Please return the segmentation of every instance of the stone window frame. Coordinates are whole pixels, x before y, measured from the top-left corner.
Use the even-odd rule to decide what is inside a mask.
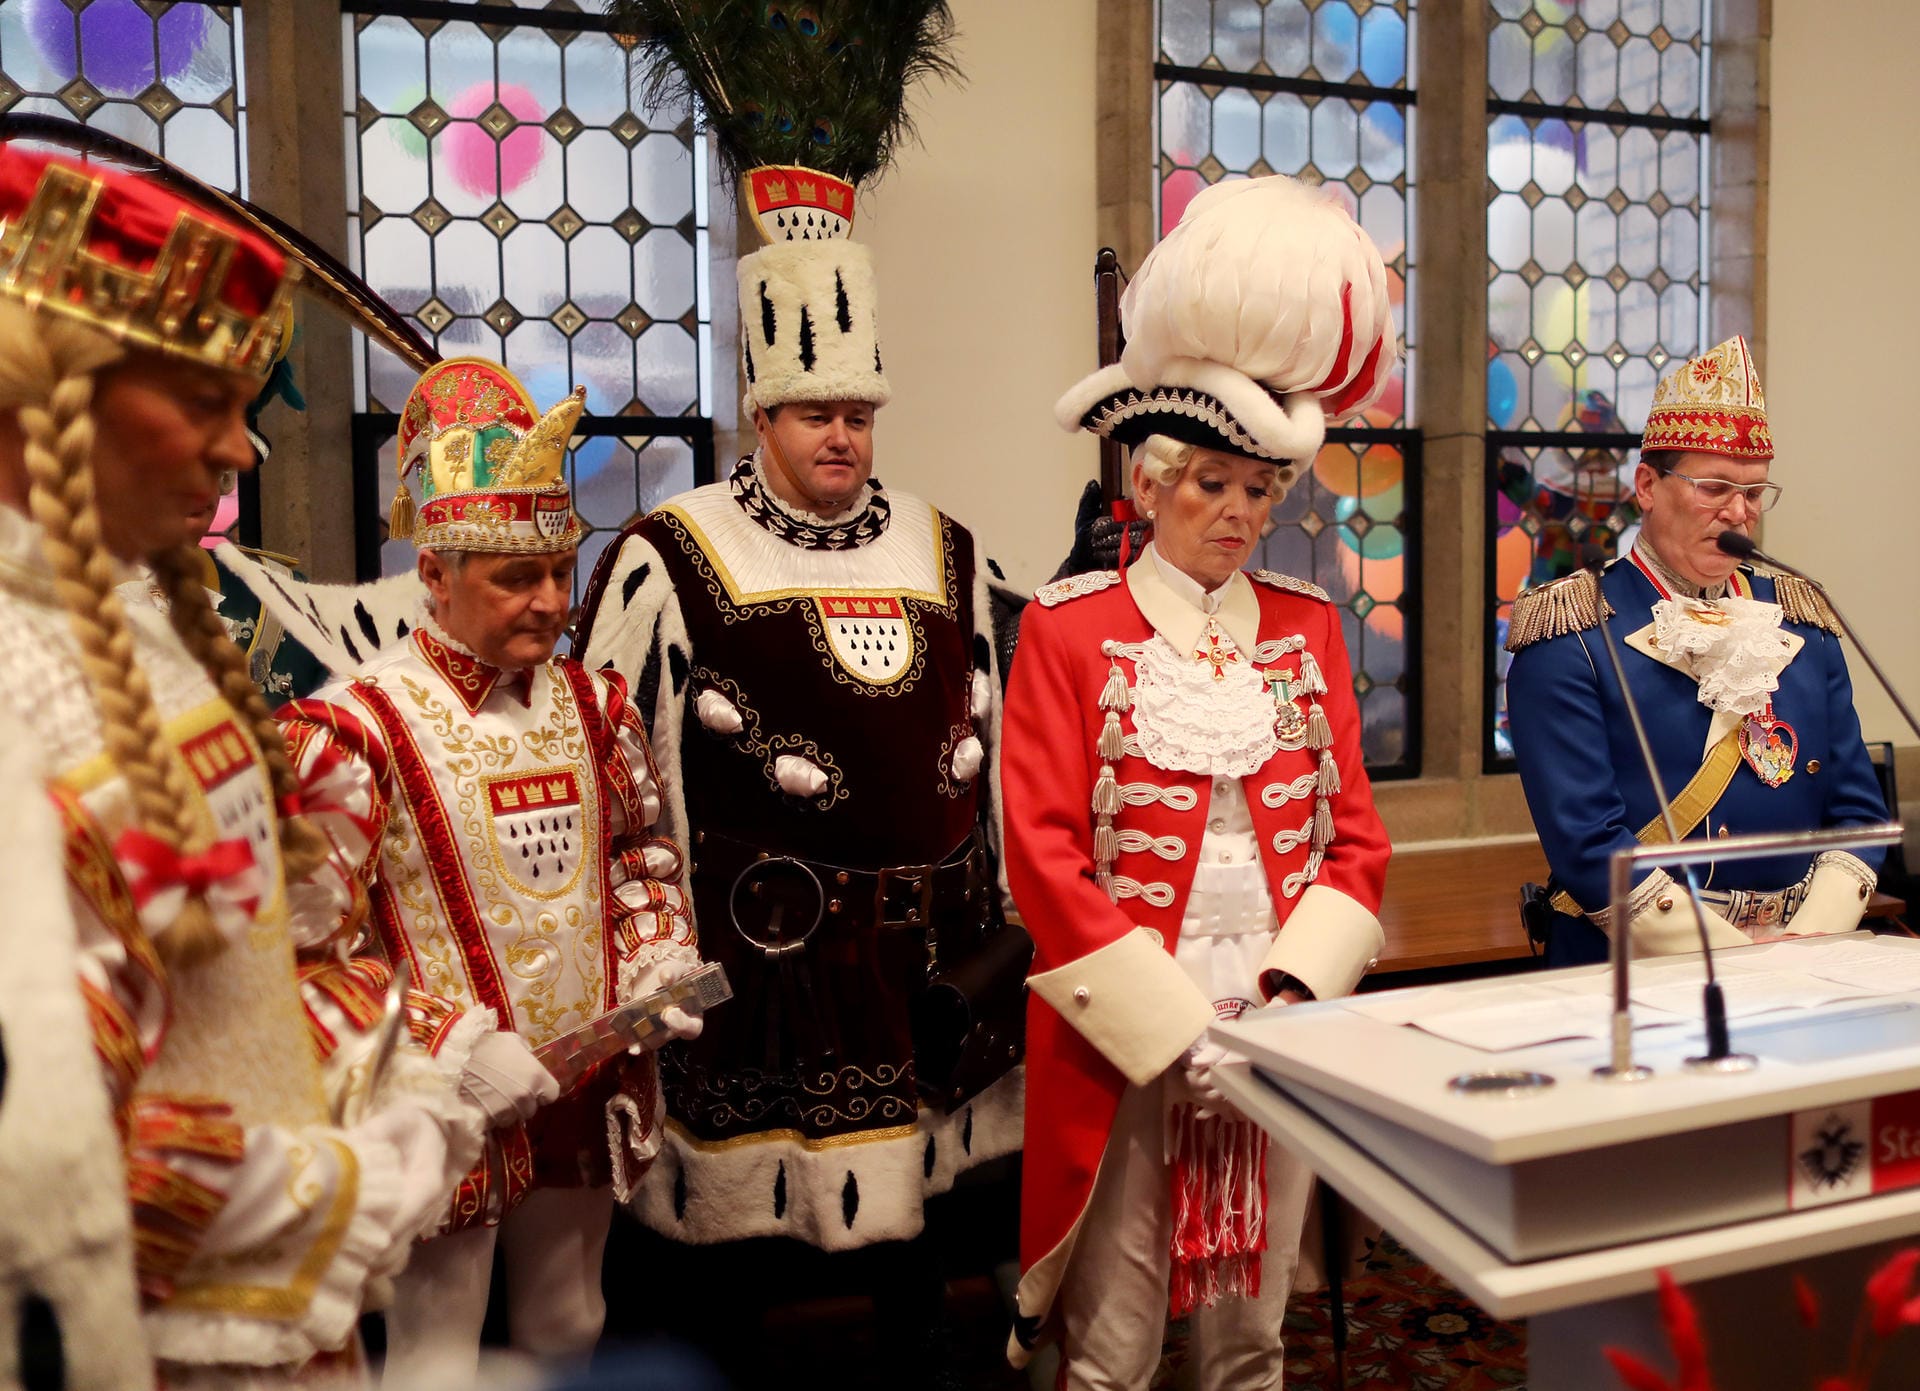
[[[1486,597],[1486,452],[1488,7],[1439,4],[1421,8],[1412,72],[1421,123],[1414,164],[1423,278],[1415,307],[1417,427],[1423,436],[1421,485],[1419,777],[1377,784],[1375,798],[1394,840],[1407,842],[1531,836],[1531,824],[1517,775],[1485,768],[1487,646],[1492,636]],[[1711,281],[1708,343],[1743,332],[1763,362],[1766,354],[1766,237],[1770,0],[1717,0],[1713,7]],[[1156,10],[1154,0],[1102,0],[1096,26],[1096,227],[1101,245],[1113,247],[1128,273],[1137,267],[1154,240]],[[1472,267],[1470,275],[1448,275],[1447,265]]]

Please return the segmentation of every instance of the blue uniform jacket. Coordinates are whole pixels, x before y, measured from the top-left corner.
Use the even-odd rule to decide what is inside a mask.
[[[1607,906],[1610,856],[1659,812],[1601,636],[1591,629],[1536,641],[1514,654],[1507,687],[1511,732],[1525,794],[1554,879],[1589,912]],[[1742,760],[1724,794],[1688,839],[1881,822],[1886,810],[1862,737],[1840,640],[1820,627],[1787,622],[1805,644],[1781,673],[1773,713],[1793,727],[1798,743],[1791,778],[1771,788]],[[1615,612],[1608,625],[1644,722],[1668,797],[1677,795],[1700,767],[1713,711],[1699,702],[1693,679],[1626,645],[1626,638],[1651,622],[1658,593],[1634,564],[1614,563],[1603,576],[1602,591]],[[1703,888],[1771,890],[1789,886],[1807,874],[1812,856],[1791,855],[1696,867]],[[1607,937],[1589,921],[1557,914],[1548,949],[1550,966],[1605,959]],[[1775,601],[1775,581],[1744,570],[1757,600]],[[1852,852],[1877,870],[1885,851],[1870,847]]]

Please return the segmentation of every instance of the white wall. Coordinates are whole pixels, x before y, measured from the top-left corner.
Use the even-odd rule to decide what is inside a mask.
[[[1920,701],[1920,453],[1913,443],[1920,378],[1914,343],[1920,332],[1920,125],[1912,106],[1913,56],[1920,51],[1920,7],[1900,0],[1790,0],[1773,5],[1768,359],[1759,364],[1778,454],[1771,476],[1789,490],[1766,524],[1765,546],[1826,581],[1911,706]],[[1858,658],[1851,663],[1866,738],[1916,743]]]
[[[1092,266],[1096,252],[1094,166],[1095,0],[954,0],[962,84],[922,86],[910,98],[921,141],[900,151],[895,167],[862,200],[854,235],[873,249],[877,264],[883,352],[894,399],[877,417],[875,473],[885,482],[925,496],[969,525],[1022,588],[1046,581],[1068,548],[1078,491],[1097,470],[1097,447],[1088,435],[1069,436],[1053,424],[1051,405],[1064,389],[1095,366]]]

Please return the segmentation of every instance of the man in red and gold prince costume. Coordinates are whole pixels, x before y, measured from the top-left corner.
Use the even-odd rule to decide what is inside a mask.
[[[344,1061],[365,1057],[380,1014],[327,994],[352,887],[329,870],[279,730],[206,596],[188,519],[218,496],[220,474],[254,466],[244,416],[279,343],[296,273],[273,243],[202,204],[139,176],[69,163],[0,146],[0,630],[0,798],[7,905],[0,1000],[0,1382],[91,1388],[354,1385],[361,1379],[354,1324],[381,1279],[400,1266],[480,1147],[481,1116],[424,1053],[404,1047],[374,1077]],[[168,610],[123,606],[117,588],[143,563],[169,596]]]
[[[658,776],[623,680],[552,655],[565,629],[581,530],[563,474],[564,453],[585,401],[579,390],[542,416],[521,384],[500,365],[468,357],[439,363],[420,379],[402,412],[392,536],[415,540],[427,604],[409,636],[280,714],[298,767],[326,796],[317,817],[345,871],[369,883],[371,929],[382,961],[412,969],[415,1037],[462,1066],[464,1087],[494,1125],[483,1161],[461,1183],[442,1234],[418,1249],[388,1311],[387,1385],[463,1384],[473,1376],[497,1236],[506,1250],[510,1336],[516,1349],[547,1357],[589,1353],[605,1321],[599,1271],[615,1195],[625,1201],[658,1150],[662,1100],[651,1055],[602,1064],[565,1095],[529,1050],[676,981],[698,962],[676,846],[653,832],[661,810]],[[662,1022],[681,1038],[698,1033],[698,1020],[670,1008]],[[421,497],[417,512],[405,480],[417,470]],[[463,1021],[492,1016],[499,1034]]]

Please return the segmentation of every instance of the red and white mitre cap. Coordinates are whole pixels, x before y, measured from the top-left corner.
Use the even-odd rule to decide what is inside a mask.
[[[1311,459],[1321,447],[1327,425],[1364,410],[1383,390],[1398,357],[1385,265],[1369,237],[1331,196],[1283,175],[1213,184],[1194,198],[1178,226],[1151,251],[1121,297],[1121,315],[1126,344],[1121,361],[1085,378],[1058,401],[1055,415],[1065,429],[1082,429],[1132,445],[1154,434],[1274,462]]]
[[[1736,336],[1684,364],[1657,384],[1641,449],[1669,449],[1715,453],[1743,459],[1770,460],[1775,452],[1766,417],[1764,396],[1748,344],[1743,336]]]

